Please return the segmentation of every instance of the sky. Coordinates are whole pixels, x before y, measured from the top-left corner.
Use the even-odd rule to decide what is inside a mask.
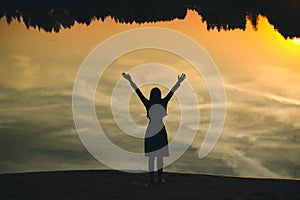
[[[267,18],[260,16],[256,31],[248,21],[246,30],[219,31],[215,30],[208,31],[200,16],[195,11],[189,11],[185,19],[166,22],[139,24],[120,24],[109,18],[102,22],[94,20],[89,26],[77,24],[70,29],[64,29],[57,33],[49,33],[31,28],[27,29],[24,24],[14,21],[9,26],[3,17],[0,21],[0,103],[0,138],[1,148],[0,173],[59,170],[98,169],[106,169],[107,167],[95,159],[85,148],[79,138],[74,124],[72,112],[72,91],[77,71],[85,58],[98,44],[115,34],[135,28],[148,27],[162,27],[178,31],[194,39],[205,49],[218,67],[224,83],[227,101],[226,118],[221,137],[212,152],[203,159],[198,159],[198,151],[209,125],[211,112],[210,97],[202,78],[185,61],[167,52],[155,50],[141,50],[124,55],[113,62],[100,80],[95,99],[98,119],[113,142],[125,149],[140,153],[144,147],[141,139],[127,138],[124,144],[124,136],[112,119],[110,102],[113,86],[120,77],[122,70],[129,70],[136,65],[152,62],[163,63],[187,74],[187,79],[192,86],[198,99],[201,116],[196,138],[186,153],[175,162],[165,169],[169,171],[228,175],[233,176],[300,178],[300,117],[300,75],[300,40],[295,38],[286,40],[269,24]],[[180,118],[178,99],[174,98],[170,103],[166,124],[170,140],[174,137]],[[129,104],[130,116],[138,124],[144,127],[147,123],[143,108],[136,96],[132,95]],[[152,85],[140,87],[147,97]],[[171,83],[176,81],[176,77],[165,75]],[[151,76],[143,77],[134,77],[137,82]],[[167,87],[162,89],[163,94],[167,93]]]

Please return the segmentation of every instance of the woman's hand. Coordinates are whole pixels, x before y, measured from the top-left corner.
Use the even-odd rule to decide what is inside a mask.
[[[127,74],[123,72],[122,74],[124,78],[128,80],[129,81],[131,81],[131,77],[129,73],[127,73]]]
[[[130,74],[128,73],[123,72],[122,75],[125,79],[129,81],[130,85],[132,86],[134,90],[138,89],[138,88],[131,78]]]
[[[178,82],[180,83],[184,81],[186,77],[187,76],[183,73],[180,75],[178,75]]]

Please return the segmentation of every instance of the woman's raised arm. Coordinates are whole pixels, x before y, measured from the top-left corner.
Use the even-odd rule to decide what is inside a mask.
[[[125,79],[129,81],[130,84],[137,94],[144,105],[146,106],[146,105],[148,101],[137,86],[133,81],[129,73],[124,73],[123,71],[122,75]]]
[[[168,102],[170,100],[174,93],[179,87],[182,81],[183,82],[185,80],[186,76],[183,72],[181,75],[178,75],[178,79],[177,81],[170,91],[164,99]]]

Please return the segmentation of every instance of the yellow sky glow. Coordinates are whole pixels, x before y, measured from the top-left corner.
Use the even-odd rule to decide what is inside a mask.
[[[62,82],[72,84],[74,80],[77,70],[84,59],[92,49],[102,41],[113,35],[132,28],[147,27],[151,26],[168,28],[179,31],[191,37],[206,49],[217,65],[225,80],[227,74],[233,77],[241,77],[242,76],[253,77],[258,75],[270,77],[270,70],[277,69],[283,69],[300,73],[300,60],[299,62],[300,50],[299,39],[289,40],[285,40],[274,28],[265,17],[260,16],[258,23],[258,31],[254,30],[248,20],[246,30],[220,31],[215,30],[207,31],[206,25],[195,11],[188,11],[186,18],[182,20],[177,19],[172,21],[166,22],[138,24],[123,24],[115,23],[113,19],[107,17],[104,22],[98,21],[94,21],[88,26],[76,23],[71,29],[64,29],[57,33],[47,33],[42,30],[32,29],[34,28],[26,29],[25,24],[14,21],[9,25],[5,21],[5,17],[0,20],[0,36],[1,69],[8,69],[0,72],[1,77],[6,77],[0,81],[13,87],[20,87],[22,88],[33,87],[37,85],[62,85]],[[13,70],[15,66],[19,66],[17,73]],[[273,73],[272,71],[273,76],[280,76],[280,73]],[[19,62],[26,62],[27,68]]]
[[[300,45],[300,38],[294,38],[293,41],[295,44]]]

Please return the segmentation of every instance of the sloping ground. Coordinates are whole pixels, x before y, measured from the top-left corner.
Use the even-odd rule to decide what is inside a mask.
[[[101,171],[74,171],[46,172],[11,174],[0,175],[0,199],[58,199],[96,199],[100,200],[105,199],[137,199],[141,200],[152,199],[234,199],[300,199],[300,181],[296,180],[240,178],[216,176],[172,173],[165,173],[164,176],[166,183],[159,185],[147,185],[148,178],[148,174],[135,174],[109,170]]]

